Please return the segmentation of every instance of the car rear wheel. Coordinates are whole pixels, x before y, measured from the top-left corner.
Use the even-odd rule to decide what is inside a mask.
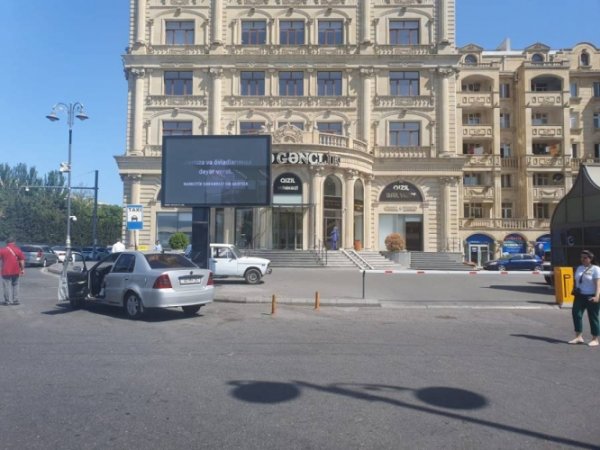
[[[245,279],[248,284],[256,284],[260,282],[261,278],[261,274],[259,270],[255,269],[250,269],[246,271],[245,275]]]
[[[47,259],[43,259],[42,263],[42,267],[47,267],[48,264]]]
[[[183,313],[188,316],[192,316],[196,314],[200,309],[203,305],[194,305],[190,306],[182,306]]]
[[[507,268],[503,265],[499,265],[498,268],[499,271],[505,271],[506,269]]]
[[[129,319],[135,320],[140,318],[143,314],[144,311],[142,302],[138,295],[132,292],[127,293],[125,298],[124,305],[125,311]]]

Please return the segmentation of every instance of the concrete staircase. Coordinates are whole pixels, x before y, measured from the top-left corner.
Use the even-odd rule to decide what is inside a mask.
[[[288,267],[311,268],[317,268],[322,266],[318,259],[316,252],[311,250],[260,250],[252,249],[250,250],[244,250],[243,253],[248,256],[254,256],[269,259],[272,267]]]
[[[364,260],[374,269],[383,269],[381,270],[390,269],[397,269],[400,267],[395,262],[389,259],[384,256],[378,251],[370,251],[365,250],[357,252],[360,257]]]
[[[462,253],[438,252],[413,252],[411,254],[411,261],[410,268],[417,270],[443,270],[466,271],[473,270],[473,267],[463,264],[463,257]]]

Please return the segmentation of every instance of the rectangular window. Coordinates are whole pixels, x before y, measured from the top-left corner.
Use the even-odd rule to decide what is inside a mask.
[[[280,45],[300,45],[304,44],[304,37],[305,33],[304,28],[304,22],[299,20],[290,21],[288,20],[283,20],[279,22],[280,32]]]
[[[287,71],[283,72],[279,72],[279,96],[303,96],[303,75],[304,75],[302,71],[294,71],[292,72]]]
[[[420,146],[420,122],[390,122],[389,127],[389,146],[406,147],[416,147]]]
[[[287,125],[294,126],[294,127],[299,129],[300,130],[304,130],[304,122],[296,121],[292,121],[288,122],[278,122],[278,128],[280,128]]]
[[[483,207],[481,203],[465,203],[464,206],[464,218],[482,218],[483,216]]]
[[[600,113],[594,113],[593,118],[593,127],[597,129],[600,129]]]
[[[248,20],[244,20],[242,23],[242,45],[258,45],[266,43],[266,21],[262,20],[252,21]]]
[[[463,125],[480,125],[482,121],[482,118],[481,113],[469,113],[464,115],[463,116]]]
[[[533,175],[533,183],[534,187],[547,186],[551,184],[551,174],[543,173],[536,173],[534,174]]]
[[[504,83],[500,84],[500,98],[510,98],[510,84],[508,83]]]
[[[509,143],[501,143],[500,148],[500,152],[501,158],[507,158],[511,156],[511,144]]]
[[[570,93],[571,97],[573,97],[577,98],[578,96],[578,87],[577,83],[573,82],[571,83],[570,84]]]
[[[532,81],[532,91],[535,92],[544,92],[548,91],[548,87],[547,83],[543,82],[540,82]]]
[[[318,122],[317,125],[318,131],[324,133],[342,135],[342,122]]]
[[[546,203],[534,203],[534,218],[539,219],[549,219],[550,217],[550,205]]]
[[[319,20],[318,25],[318,43],[321,45],[341,45],[344,43],[343,28],[343,20]]]
[[[318,72],[317,75],[318,92],[318,96],[342,96],[342,72],[336,71],[334,72]]]
[[[166,21],[166,45],[194,45],[194,20],[191,21]]]
[[[512,203],[504,202],[503,202],[501,206],[502,210],[502,218],[505,219],[509,219],[513,217],[513,212],[512,214],[513,208]]]
[[[407,71],[390,71],[389,75],[390,89],[390,95],[395,96],[418,96],[420,88],[420,76],[419,72]]]
[[[463,185],[466,186],[482,186],[482,174],[478,173],[465,173],[463,176]]]
[[[158,238],[163,245],[167,244],[171,235],[176,232],[182,232],[186,234],[191,242],[192,232],[192,212],[176,212],[172,213],[156,213],[157,233]]]
[[[389,23],[389,33],[390,45],[416,45],[420,44],[420,30],[419,32],[420,25],[418,20],[391,20]]]
[[[574,158],[578,158],[578,144],[576,143],[572,143],[572,157]]]
[[[600,82],[594,82],[593,85],[593,96],[596,97],[600,97]]]
[[[512,176],[509,174],[505,174],[501,175],[501,187],[506,188],[511,188],[512,186]]]
[[[193,73],[190,71],[165,71],[164,75],[165,95],[192,95],[193,88],[192,90]]]
[[[540,126],[547,125],[548,123],[548,115],[545,113],[535,113],[533,114],[532,115],[532,125],[536,126]]]
[[[257,134],[265,130],[265,122],[259,121],[246,121],[244,122],[240,122],[240,134],[244,135],[251,134]]]
[[[461,86],[463,92],[480,92],[481,90],[481,84],[479,83],[466,83]]]
[[[240,91],[242,96],[265,96],[265,73],[261,71],[241,71],[240,74]]]
[[[541,143],[533,143],[532,146],[532,153],[535,155],[542,155],[559,156],[561,152],[560,144],[556,143],[557,144]]]
[[[463,143],[463,154],[470,155],[479,155],[488,154],[484,145],[480,143]]]
[[[595,143],[594,146],[594,158],[599,159],[600,157],[600,143]]]
[[[505,128],[503,129],[510,128],[510,113],[500,113],[500,128]]]
[[[173,136],[188,135],[192,135],[192,121],[163,121],[163,125],[162,132],[163,136]]]

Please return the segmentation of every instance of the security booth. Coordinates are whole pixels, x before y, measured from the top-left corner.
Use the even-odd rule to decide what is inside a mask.
[[[596,260],[600,255],[600,165],[582,164],[577,177],[571,189],[558,204],[551,219],[551,232],[552,264],[555,270],[555,285],[566,286],[573,283],[573,280],[562,279],[563,275],[567,277],[572,273],[572,269],[580,265],[580,256],[582,249],[591,250],[596,256]],[[562,295],[572,298],[569,289],[564,287]],[[568,298],[557,298],[557,303],[568,302]],[[570,270],[556,270],[560,268],[570,268]]]

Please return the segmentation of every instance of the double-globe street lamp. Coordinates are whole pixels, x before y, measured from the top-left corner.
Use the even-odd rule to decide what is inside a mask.
[[[67,163],[61,163],[59,171],[67,173],[67,221],[66,240],[65,245],[66,249],[65,262],[65,269],[71,255],[71,222],[72,218],[71,211],[71,170],[72,148],[72,130],[75,118],[83,121],[89,118],[84,111],[84,106],[79,102],[66,104],[64,103],[58,103],[53,106],[51,113],[45,117],[53,122],[60,120],[57,114],[60,112],[66,113],[69,133],[68,142],[68,159]]]

